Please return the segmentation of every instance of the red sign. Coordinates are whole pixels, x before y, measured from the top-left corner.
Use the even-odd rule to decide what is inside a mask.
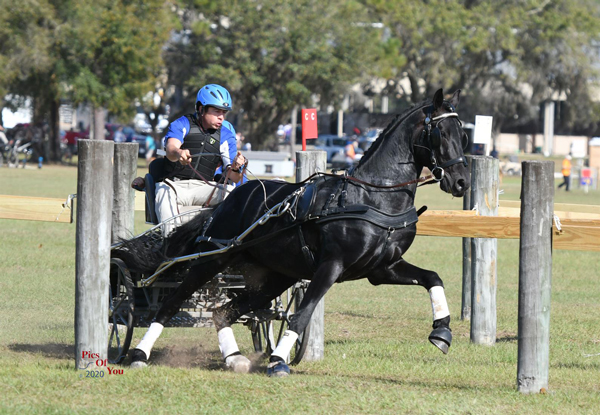
[[[301,113],[302,119],[302,150],[306,152],[306,139],[313,139],[318,137],[317,114],[316,109],[302,109]]]
[[[592,172],[590,168],[583,168],[581,169],[581,173],[580,184],[583,186],[590,186],[592,183]]]

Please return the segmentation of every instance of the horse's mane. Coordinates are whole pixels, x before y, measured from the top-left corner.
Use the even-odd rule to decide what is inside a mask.
[[[358,166],[360,166],[369,159],[372,155],[386,138],[394,132],[397,127],[416,111],[432,103],[428,100],[426,100],[412,106],[407,109],[396,115],[367,151],[361,159]]]

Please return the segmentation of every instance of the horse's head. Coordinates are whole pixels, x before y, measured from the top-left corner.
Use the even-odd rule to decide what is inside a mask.
[[[415,155],[422,165],[427,166],[431,171],[436,181],[440,182],[441,189],[455,196],[460,197],[464,195],[470,184],[470,176],[463,150],[468,145],[468,137],[462,128],[462,124],[456,111],[459,102],[460,90],[456,91],[449,101],[444,101],[442,89],[438,89],[434,96],[432,105],[423,108],[423,115],[422,128],[417,129],[414,139]]]

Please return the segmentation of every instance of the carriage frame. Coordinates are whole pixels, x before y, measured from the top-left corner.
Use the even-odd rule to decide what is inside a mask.
[[[108,361],[117,365],[124,361],[131,346],[134,328],[139,327],[149,327],[166,297],[176,290],[183,280],[181,276],[170,276],[163,274],[151,278],[147,275],[130,271],[124,261],[118,258],[111,258],[110,269]],[[253,311],[240,317],[236,323],[245,325],[250,331],[255,352],[270,356],[289,325],[290,319],[301,302],[309,281],[300,281],[272,301],[270,307]],[[167,323],[165,327],[214,327],[212,316],[213,311],[230,301],[245,289],[244,275],[217,274],[211,281],[193,294],[180,308],[179,312]],[[147,237],[157,240],[164,239],[167,233],[180,223],[188,221],[202,211],[210,208],[198,208],[183,213],[157,224],[134,238]],[[310,325],[296,342],[287,361],[291,364],[298,364],[304,355],[310,334]],[[167,266],[174,263],[192,260],[193,258],[177,257],[163,264]],[[149,220],[148,209],[153,207],[146,193],[146,219]],[[122,243],[113,244],[112,249],[119,247]]]

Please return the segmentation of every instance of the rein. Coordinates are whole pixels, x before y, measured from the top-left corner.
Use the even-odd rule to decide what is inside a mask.
[[[352,176],[345,174],[337,174],[321,172],[316,172],[304,180],[294,184],[304,184],[312,180],[316,176],[325,176],[330,177],[341,178],[361,184],[367,186],[382,189],[390,189],[402,187],[417,183],[425,182],[431,179],[435,179],[434,175],[431,174],[429,175],[401,183],[392,185],[379,185],[367,182]]]
[[[467,166],[466,158],[463,156],[447,161],[439,166],[433,150],[432,135],[438,140],[438,146],[441,138],[441,133],[438,127],[439,123],[448,118],[455,118],[462,124],[457,113],[455,112],[455,108],[450,104],[451,113],[445,113],[435,117],[431,117],[432,111],[428,112],[424,121],[425,125],[421,135],[424,139],[426,137],[429,147],[413,144],[414,147],[420,147],[426,149],[430,152],[430,157],[432,164],[431,174],[408,181],[392,185],[379,185],[364,181],[348,174],[347,172],[341,175],[331,173],[319,172],[313,174],[304,180],[294,184],[305,184],[317,176],[323,176],[341,178],[366,186],[381,189],[394,189],[420,183],[418,186],[439,182],[445,177],[445,171],[444,169],[458,163],[462,163]],[[194,167],[190,165],[194,173],[199,177],[207,184],[211,185],[208,180],[201,175]],[[226,188],[225,192],[230,192]]]

